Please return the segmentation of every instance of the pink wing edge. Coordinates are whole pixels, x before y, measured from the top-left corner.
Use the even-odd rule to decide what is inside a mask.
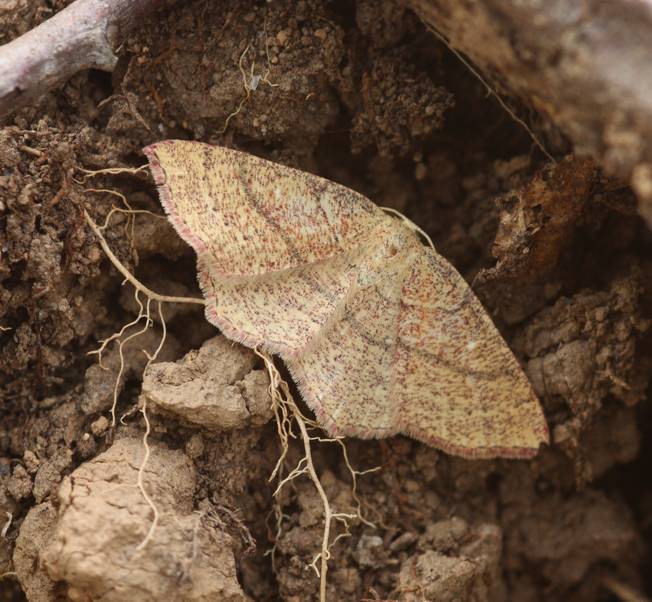
[[[198,282],[206,303],[205,315],[208,321],[220,329],[227,338],[251,348],[261,348],[282,356],[291,357],[297,353],[295,349],[279,344],[271,347],[262,339],[239,329],[224,317],[219,315],[217,311],[217,297],[210,292],[210,276],[202,261],[198,259]],[[169,220],[180,237],[195,250],[196,255],[200,258],[209,251],[203,241],[193,233],[178,213],[177,208],[166,180],[165,172],[156,154],[156,149],[162,145],[174,144],[175,140],[164,140],[143,148],[143,152],[148,159],[151,172],[159,194],[160,201]],[[198,145],[207,146],[204,142],[191,142]]]
[[[332,437],[345,436],[351,436],[363,439],[378,439],[403,434],[441,450],[446,453],[468,459],[491,459],[495,458],[516,459],[531,459],[539,453],[540,445],[535,448],[525,447],[504,447],[496,446],[492,447],[472,448],[459,445],[447,440],[429,435],[423,431],[400,424],[397,427],[380,436],[372,430],[361,429],[341,429],[318,400],[310,385],[290,363],[286,362],[289,371],[302,397],[315,414],[319,423]],[[538,405],[540,423],[534,430],[539,439],[539,443],[549,443],[549,431],[542,408]]]
[[[333,437],[345,435],[365,439],[378,438],[376,433],[370,430],[341,429],[324,408],[306,380],[292,368],[291,360],[295,358],[297,353],[294,349],[278,344],[271,347],[263,340],[237,328],[228,320],[217,313],[217,298],[210,292],[208,271],[202,266],[198,266],[198,281],[204,297],[207,302],[205,312],[207,320],[220,329],[227,338],[251,348],[260,348],[279,355],[284,359],[294,382],[306,403],[315,414],[320,425]],[[207,251],[206,245],[192,232],[179,215],[166,179],[165,172],[156,154],[157,147],[170,144],[174,144],[175,140],[165,140],[146,146],[143,151],[149,161],[149,165],[164,210],[178,235],[195,250],[199,257]],[[392,436],[401,433],[417,439],[446,453],[469,459],[488,459],[501,457],[511,459],[526,459],[534,457],[540,448],[521,448],[499,447],[471,448],[459,445],[441,438],[430,436],[417,429],[402,427],[398,425],[395,431],[389,431],[385,436]],[[543,412],[539,404],[541,427],[535,430],[542,443],[549,443],[549,432]],[[203,147],[204,143],[194,142]]]

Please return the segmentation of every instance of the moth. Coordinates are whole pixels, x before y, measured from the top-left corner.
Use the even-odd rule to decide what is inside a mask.
[[[449,453],[472,458],[504,457],[531,458],[549,435],[543,412],[526,376],[472,290],[450,263],[422,242],[412,227],[389,215],[359,193],[331,181],[234,150],[190,141],[166,140],[144,148],[166,214],[178,233],[196,251],[198,278],[206,303],[206,318],[232,340],[281,356],[308,406],[328,433],[364,438],[383,437],[403,433]]]

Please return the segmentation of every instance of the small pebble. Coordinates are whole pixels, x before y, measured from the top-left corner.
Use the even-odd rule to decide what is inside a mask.
[[[109,420],[105,416],[101,416],[91,424],[90,429],[92,433],[96,436],[103,434],[107,429],[109,425]]]
[[[34,452],[30,450],[26,450],[23,455],[23,462],[28,473],[34,475],[35,474],[40,464],[40,461]]]
[[[290,32],[286,29],[287,30],[283,30],[279,31],[276,35],[276,38],[278,42],[281,46],[284,46],[287,42],[289,38]]]
[[[428,171],[424,163],[418,163],[415,168],[415,177],[418,181],[422,181],[423,180],[427,177],[428,173]]]
[[[190,458],[195,459],[201,456],[204,452],[205,447],[201,435],[195,434],[187,441],[185,448],[186,452]]]

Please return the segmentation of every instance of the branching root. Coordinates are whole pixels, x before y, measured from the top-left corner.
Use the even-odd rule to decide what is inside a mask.
[[[166,340],[167,328],[161,305],[166,302],[205,304],[204,299],[160,295],[149,289],[136,279],[111,250],[102,232],[109,224],[111,216],[117,212],[125,213],[131,218],[135,213],[121,193],[99,189],[91,189],[92,192],[110,192],[122,198],[127,208],[123,209],[114,207],[109,213],[103,225],[99,227],[85,210],[84,215],[87,222],[96,236],[104,252],[116,268],[134,288],[134,296],[139,309],[137,317],[122,327],[120,331],[99,342],[101,347],[90,353],[98,355],[99,365],[106,368],[102,363],[102,356],[108,345],[114,341],[118,343],[119,366],[114,387],[111,411],[111,426],[116,427],[116,410],[120,385],[125,366],[124,353],[125,344],[145,333],[154,323],[152,316],[152,301],[157,304],[158,316],[162,331],[160,342],[153,354],[143,350],[147,357],[146,368],[156,360]],[[153,512],[153,519],[146,535],[136,549],[138,551],[143,550],[152,538],[160,518],[160,514],[154,502],[146,490],[144,483],[145,469],[150,456],[150,448],[148,442],[151,427],[147,414],[146,400],[143,400],[140,408],[146,427],[143,436],[144,455],[138,471],[137,485],[143,497]],[[141,295],[146,299],[144,303],[141,299]]]
[[[146,173],[148,168],[148,163],[135,168],[125,167],[119,167],[105,168],[97,170],[90,170],[80,167],[76,167],[80,172],[84,174],[84,180],[99,175],[117,175],[126,174],[135,175],[139,173]]]
[[[261,81],[271,87],[277,87],[278,84],[271,82],[269,78],[271,70],[271,65],[267,35],[265,38],[265,46],[267,61],[267,68],[264,74],[255,74],[255,59],[251,63],[249,73],[247,73],[244,67],[244,60],[252,45],[247,45],[239,58],[238,65],[243,81],[243,86],[245,93],[235,110],[227,116],[223,127],[219,134],[224,134],[228,128],[230,121],[241,112],[242,108],[249,99],[252,92],[256,91]]]
[[[351,535],[349,525],[351,520],[359,520],[371,527],[375,526],[365,519],[361,511],[361,504],[357,494],[357,476],[378,470],[378,467],[367,471],[355,471],[350,464],[345,445],[341,438],[323,438],[310,433],[315,430],[321,430],[319,424],[302,413],[293,398],[287,383],[281,376],[270,354],[255,348],[256,354],[263,360],[270,380],[269,389],[276,421],[278,435],[281,443],[281,453],[269,480],[277,479],[277,486],[273,495],[277,498],[285,485],[304,474],[308,476],[318,493],[322,503],[324,515],[324,522],[321,549],[310,565],[315,571],[320,580],[320,602],[326,602],[326,591],[328,564],[333,546],[340,540]],[[314,441],[324,443],[335,443],[341,446],[346,465],[351,475],[353,486],[353,496],[356,503],[356,513],[346,513],[334,512],[315,468],[312,455],[312,445]],[[290,439],[298,438],[293,429],[294,424],[298,425],[300,439],[302,443],[304,455],[297,464],[287,475],[283,477],[283,469],[289,448]],[[331,535],[334,521],[340,524],[343,530],[332,539]],[[281,528],[282,513],[279,512],[277,523],[277,535]]]
[[[302,413],[293,398],[287,383],[281,376],[270,355],[256,348],[255,353],[263,360],[270,380],[270,391],[281,451],[269,481],[276,479],[277,483],[274,495],[277,499],[284,486],[301,475],[307,475],[317,491],[322,503],[324,514],[324,522],[321,549],[310,564],[320,579],[320,601],[325,602],[328,564],[333,546],[341,539],[350,536],[349,521],[358,520],[370,526],[375,526],[364,518],[357,492],[357,477],[376,470],[358,471],[351,466],[345,444],[341,438],[328,438],[315,435],[313,431],[321,431],[319,424]],[[133,287],[135,299],[139,309],[137,317],[120,330],[100,342],[100,347],[91,353],[98,355],[98,361],[102,366],[102,356],[108,345],[117,340],[118,345],[119,367],[113,394],[113,401],[111,409],[111,425],[116,427],[116,411],[120,384],[125,365],[124,356],[125,344],[143,334],[154,324],[151,303],[156,302],[162,330],[161,340],[155,352],[151,355],[144,351],[148,358],[147,367],[157,358],[165,342],[167,329],[162,310],[162,303],[188,303],[205,305],[205,300],[199,298],[170,296],[158,294],[141,283],[117,257],[110,248],[103,233],[108,226],[113,214],[122,213],[132,218],[137,211],[132,209],[122,193],[105,189],[89,189],[90,192],[107,192],[120,198],[126,208],[113,207],[101,227],[84,211],[86,221],[97,238],[104,252],[114,266]],[[341,447],[345,463],[350,473],[352,481],[352,492],[356,507],[353,513],[334,512],[314,466],[312,452],[312,442],[337,444]],[[151,540],[160,518],[160,514],[154,502],[146,490],[143,477],[150,454],[148,439],[151,427],[147,414],[146,400],[142,400],[140,408],[146,427],[143,436],[144,456],[138,471],[137,484],[143,497],[152,510],[153,518],[146,535],[137,547],[137,551],[143,550]],[[300,439],[303,447],[303,456],[296,466],[285,475],[285,465],[291,439]],[[92,172],[84,170],[87,175],[126,173],[139,173],[142,169],[111,168]],[[279,508],[277,515],[277,537],[280,533],[284,516]],[[332,538],[335,522],[340,525],[342,531]],[[133,233],[133,221],[129,226]],[[252,62],[251,75],[255,68]],[[298,434],[294,429],[295,424],[298,428]]]

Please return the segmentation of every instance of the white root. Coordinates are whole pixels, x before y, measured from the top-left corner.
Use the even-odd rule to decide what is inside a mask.
[[[138,315],[134,320],[123,326],[121,330],[100,342],[100,347],[93,353],[98,355],[100,365],[102,365],[102,354],[108,345],[114,340],[118,340],[119,368],[115,383],[111,410],[112,428],[116,426],[116,410],[120,383],[124,369],[124,345],[128,342],[145,333],[153,324],[151,313],[151,301],[157,301],[158,314],[162,329],[162,334],[159,344],[152,355],[143,350],[148,358],[146,367],[156,360],[165,342],[167,334],[167,326],[162,310],[162,304],[166,302],[189,303],[205,305],[205,300],[197,298],[161,295],[152,291],[135,278],[114,254],[107,243],[102,231],[108,224],[111,215],[117,211],[129,214],[133,211],[122,195],[118,194],[123,200],[129,209],[112,209],[103,226],[99,227],[85,210],[85,219],[98,239],[103,250],[109,259],[116,268],[134,288],[135,299],[139,307]],[[142,551],[152,539],[160,518],[160,514],[154,502],[146,490],[144,483],[144,472],[150,456],[150,448],[148,442],[151,426],[147,414],[146,400],[143,400],[140,410],[145,422],[145,431],[143,435],[143,444],[145,452],[138,471],[137,485],[143,497],[153,512],[153,519],[145,537],[137,547],[137,551]],[[144,325],[139,329],[123,337],[126,331],[142,321]],[[146,297],[146,303],[141,302],[140,293]]]
[[[255,348],[256,353],[263,360],[270,380],[270,392],[281,449],[281,453],[270,478],[278,481],[274,496],[278,496],[284,485],[303,474],[309,477],[318,493],[324,510],[324,526],[320,551],[310,564],[320,579],[320,601],[325,602],[328,568],[332,548],[340,539],[350,536],[349,521],[359,520],[373,527],[371,523],[363,517],[357,491],[357,477],[379,468],[363,471],[354,470],[350,463],[345,445],[340,438],[328,438],[310,435],[309,430],[321,428],[315,421],[306,417],[297,406],[290,392],[288,384],[283,380],[270,355]],[[113,265],[135,289],[135,297],[139,307],[138,316],[118,332],[104,340],[96,352],[100,358],[107,345],[114,340],[119,340],[120,367],[114,391],[114,398],[111,413],[114,426],[119,383],[124,367],[123,347],[126,342],[145,332],[152,325],[151,302],[156,300],[163,331],[160,343],[154,354],[148,357],[148,366],[158,355],[166,338],[166,325],[161,308],[164,302],[191,303],[205,305],[205,299],[161,295],[146,287],[123,265],[110,248],[102,232],[108,223],[108,217],[102,227],[98,226],[85,210],[84,216],[97,238],[103,250]],[[314,441],[325,443],[336,443],[341,446],[346,465],[351,475],[356,508],[354,513],[344,513],[334,512],[314,466],[311,446]],[[146,413],[146,402],[142,401],[141,410],[147,427],[143,436],[145,452],[138,474],[138,487],[153,512],[153,519],[147,534],[136,550],[143,550],[153,536],[160,517],[156,506],[144,487],[143,476],[150,452],[148,442],[151,426]],[[304,454],[297,466],[283,478],[282,474],[291,438],[297,438],[292,428],[295,423],[298,427]],[[123,335],[129,328],[138,324],[142,319],[145,326],[122,339]],[[332,538],[333,521],[342,525],[342,531]],[[117,211],[129,213],[130,209],[127,202],[128,209],[113,209],[111,215]],[[277,526],[280,532],[282,517],[281,512]],[[146,297],[145,304],[140,299],[140,293]]]
[[[350,465],[345,445],[340,438],[325,438],[309,435],[309,429],[321,428],[316,422],[306,417],[297,406],[290,392],[288,384],[283,380],[270,355],[256,348],[255,353],[263,360],[270,380],[270,392],[282,451],[270,480],[276,477],[278,482],[273,496],[277,498],[285,484],[306,473],[312,482],[321,500],[324,514],[323,532],[320,551],[315,557],[310,565],[315,571],[320,581],[320,602],[326,602],[326,593],[328,566],[332,548],[340,539],[350,536],[349,521],[358,519],[371,527],[375,526],[364,518],[361,511],[361,505],[356,491],[357,476],[378,470],[378,467],[367,471],[356,471]],[[312,441],[339,444],[342,448],[346,464],[351,474],[353,485],[353,496],[357,505],[355,513],[342,513],[334,512],[315,468],[312,455]],[[289,439],[295,437],[291,427],[294,421],[298,426],[304,454],[295,467],[287,476],[281,477],[282,467],[288,451]],[[344,530],[331,540],[333,521],[338,521]],[[277,522],[277,534],[280,530],[280,522]]]

